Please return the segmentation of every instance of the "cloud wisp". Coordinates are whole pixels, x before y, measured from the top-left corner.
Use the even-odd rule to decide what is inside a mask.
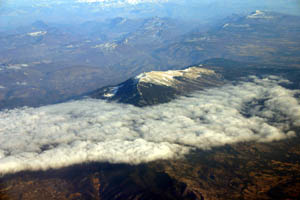
[[[157,160],[177,158],[186,154],[193,148],[208,149],[221,145],[244,141],[255,141],[266,142],[291,137],[296,134],[289,129],[300,126],[300,106],[298,100],[294,97],[297,91],[289,90],[278,85],[281,80],[275,76],[261,79],[252,76],[251,81],[240,82],[236,84],[229,84],[222,87],[209,89],[196,93],[189,97],[183,97],[166,104],[142,108],[132,106],[106,102],[101,100],[89,99],[35,108],[27,108],[8,110],[0,112],[0,174],[12,173],[24,170],[36,170],[62,167],[84,162],[97,161],[115,163],[126,163],[135,164]]]

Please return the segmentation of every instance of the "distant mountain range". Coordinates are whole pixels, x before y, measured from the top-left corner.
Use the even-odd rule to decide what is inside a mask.
[[[17,29],[0,33],[0,109],[26,105],[35,106],[64,101],[73,97],[93,91],[108,85],[116,85],[144,72],[175,70],[181,69],[185,66],[197,65],[208,59],[217,58],[222,58],[250,63],[257,63],[261,66],[276,67],[300,67],[300,23],[300,17],[265,11],[258,10],[244,15],[232,15],[208,26],[186,23],[173,19],[160,17],[138,18],[117,17],[100,21],[95,20],[73,25],[64,25],[48,23],[39,20],[28,26],[21,26]],[[222,76],[228,76],[224,72]]]
[[[268,63],[275,65],[291,65],[300,67],[300,33],[300,24],[298,23],[300,17],[271,12],[257,10],[247,15],[233,15],[221,20],[209,30],[205,32],[201,32],[197,31],[186,34],[179,40],[175,41],[169,46],[156,50],[161,57],[168,57],[170,63],[177,64],[188,65],[199,62],[199,61],[216,57],[231,59],[243,61]]]

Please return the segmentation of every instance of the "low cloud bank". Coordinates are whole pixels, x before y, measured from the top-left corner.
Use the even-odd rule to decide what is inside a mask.
[[[168,159],[177,158],[186,154],[193,148],[209,149],[213,147],[243,141],[272,141],[294,136],[294,132],[290,131],[291,127],[300,126],[300,106],[298,100],[294,97],[297,91],[289,90],[278,85],[282,80],[277,77],[270,77],[262,79],[251,77],[251,81],[244,81],[237,84],[214,88],[199,92],[190,97],[183,97],[166,104],[143,108],[106,102],[101,100],[89,99],[36,108],[27,108],[8,110],[0,112],[0,174],[11,173],[24,170],[34,170],[63,167],[74,164],[92,161],[101,161],[115,163],[125,163],[136,164],[161,159]]]

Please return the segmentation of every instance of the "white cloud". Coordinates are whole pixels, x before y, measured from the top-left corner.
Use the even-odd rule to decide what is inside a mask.
[[[290,131],[290,126],[300,126],[300,104],[294,97],[296,92],[284,88],[278,85],[281,80],[276,77],[271,77],[263,79],[252,77],[252,82],[241,82],[235,85],[229,85],[219,88],[208,89],[197,93],[190,97],[183,97],[172,102],[151,107],[139,108],[133,106],[106,102],[101,100],[89,99],[36,108],[27,108],[8,110],[0,112],[0,174],[19,171],[28,169],[33,170],[41,169],[56,168],[89,161],[101,161],[115,163],[127,163],[136,164],[155,160],[176,158],[184,155],[194,148],[209,149],[216,146],[243,141],[271,141],[293,136],[294,132]]]

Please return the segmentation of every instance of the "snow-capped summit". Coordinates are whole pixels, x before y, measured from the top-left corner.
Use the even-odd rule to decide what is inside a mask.
[[[90,97],[115,101],[123,103],[127,103],[139,106],[153,105],[155,104],[167,102],[175,98],[179,95],[183,95],[196,90],[200,90],[208,87],[220,85],[222,82],[221,76],[212,70],[206,69],[199,66],[194,66],[181,70],[155,71],[147,72],[143,73],[120,84],[115,86],[105,87],[95,91],[91,93]]]
[[[32,32],[26,34],[29,36],[36,37],[41,36],[47,34],[47,31],[35,31],[37,32]]]
[[[202,76],[200,75],[211,75],[215,73],[214,71],[197,67],[191,67],[184,70],[179,70],[159,71],[153,71],[145,73],[143,73],[135,77],[139,80],[139,82],[149,83],[158,85],[162,85],[170,87],[174,87],[181,82],[176,78],[181,77],[181,78],[196,79]]]
[[[246,17],[249,19],[270,19],[274,17],[267,15],[267,13],[259,10],[257,10]]]

